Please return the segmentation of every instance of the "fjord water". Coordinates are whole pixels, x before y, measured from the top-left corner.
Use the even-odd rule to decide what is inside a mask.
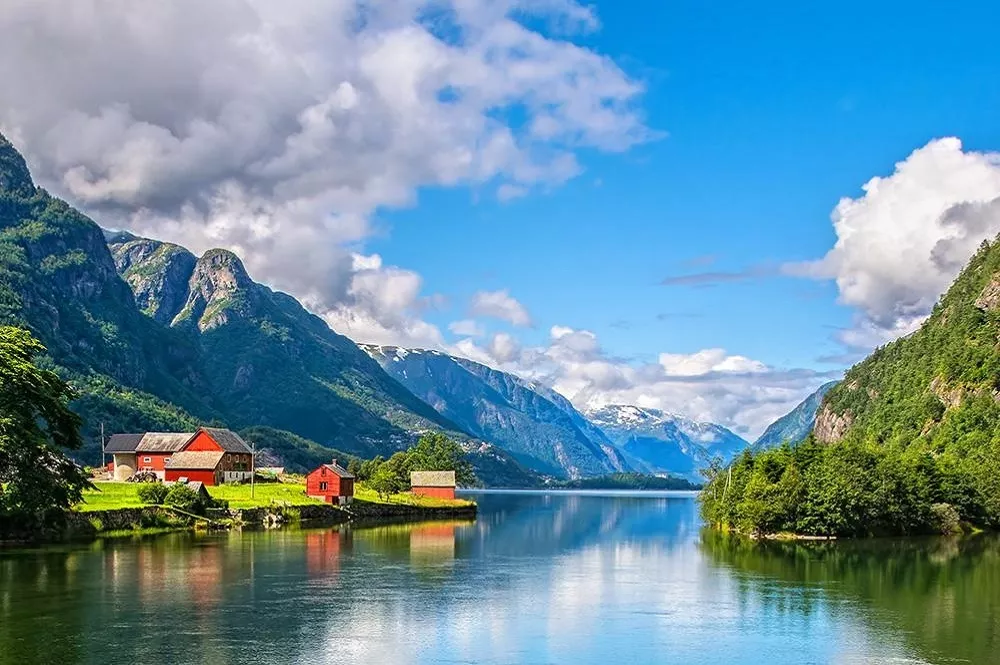
[[[177,534],[26,551],[0,552],[0,663],[392,663],[754,664],[803,663],[1000,663],[1000,543],[995,537],[823,544],[753,544],[702,531],[693,495],[638,493],[489,493],[476,494],[481,513],[474,523],[448,522],[353,528],[304,529],[210,535]]]

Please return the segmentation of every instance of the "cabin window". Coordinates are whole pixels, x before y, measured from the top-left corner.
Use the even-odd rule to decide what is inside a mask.
[[[151,463],[151,457],[147,457],[149,456],[143,458],[143,462],[147,464]]]
[[[327,490],[328,486],[328,482],[320,482],[319,487],[320,490],[323,491]]]

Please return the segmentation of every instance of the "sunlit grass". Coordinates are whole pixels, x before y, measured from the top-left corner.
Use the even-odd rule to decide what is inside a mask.
[[[294,506],[324,504],[322,500],[305,495],[305,484],[295,482],[277,483],[256,483],[252,489],[250,484],[226,484],[207,488],[213,498],[227,500],[232,509],[241,509],[270,506],[277,503]],[[83,502],[74,507],[77,511],[87,512],[142,507],[146,505],[138,496],[139,483],[107,482],[94,482],[95,489],[83,491]],[[374,491],[359,483],[355,487],[355,495],[357,499],[373,503],[382,503],[433,508],[471,506],[474,502],[460,499],[451,500],[413,495],[409,493],[395,494],[384,500]]]

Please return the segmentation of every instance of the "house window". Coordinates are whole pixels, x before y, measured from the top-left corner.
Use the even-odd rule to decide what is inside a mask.
[[[147,464],[151,463],[151,457],[147,457],[149,456],[143,458],[143,463]]]
[[[328,487],[328,483],[326,482],[320,482],[319,487],[320,491],[326,491]]]

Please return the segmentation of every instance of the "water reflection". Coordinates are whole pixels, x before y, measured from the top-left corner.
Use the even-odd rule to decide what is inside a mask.
[[[709,534],[704,537],[690,496],[490,494],[479,496],[481,511],[477,521],[203,535],[181,534],[42,551],[0,553],[0,662],[121,663],[528,663],[760,663],[947,662],[949,656],[985,664],[996,649],[1000,572],[996,539],[951,542],[812,547],[772,544],[754,545]]]
[[[738,591],[745,602],[764,602],[778,611],[808,615],[829,598],[845,604],[879,630],[903,636],[917,654],[932,662],[1000,663],[1000,535],[983,535],[959,539],[922,539],[855,541],[828,543],[753,543],[740,538],[706,531],[702,541],[704,550],[715,564],[733,572],[739,581]]]

